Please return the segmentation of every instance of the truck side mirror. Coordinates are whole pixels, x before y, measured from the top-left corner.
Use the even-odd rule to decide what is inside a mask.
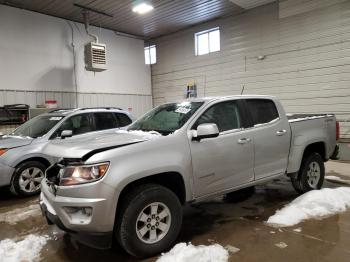
[[[73,133],[72,130],[63,130],[61,134],[61,139],[66,139],[64,138],[72,137]]]
[[[203,124],[200,124],[197,128],[196,133],[198,134],[194,135],[192,140],[199,141],[202,139],[209,138],[214,138],[219,136],[219,131],[217,125],[214,123],[207,123]]]

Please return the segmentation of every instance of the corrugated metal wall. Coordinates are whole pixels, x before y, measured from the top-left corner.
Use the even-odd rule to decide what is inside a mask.
[[[196,82],[199,96],[206,96],[240,94],[244,87],[244,94],[266,94],[279,96],[288,113],[320,113],[325,112],[336,113],[338,119],[342,121],[342,137],[350,137],[350,99],[350,1],[334,1],[335,4],[324,7],[324,0],[319,0],[320,6],[314,5],[311,11],[294,14],[289,14],[283,9],[284,18],[280,18],[280,7],[278,3],[268,5],[251,10],[239,16],[226,18],[214,21],[171,35],[157,39],[157,64],[152,66],[153,105],[184,98],[186,84],[192,81]],[[221,51],[207,55],[195,57],[194,52],[194,33],[217,26],[221,28]],[[304,0],[288,1],[289,9],[292,3],[303,4]],[[259,60],[257,56],[266,56],[264,60]]]
[[[110,106],[121,107],[125,109],[132,108],[132,115],[139,116],[152,108],[151,82],[150,67],[144,63],[144,41],[142,40],[117,35],[112,31],[91,26],[90,31],[98,36],[101,43],[107,44],[107,66],[108,70],[100,73],[89,72],[85,70],[84,55],[84,47],[91,39],[85,32],[83,25],[58,18],[7,6],[0,5],[0,106],[4,105],[22,103],[27,104],[34,108],[38,105],[44,105],[46,100],[56,100],[59,106],[64,108],[79,107]]]
[[[131,108],[133,115],[138,117],[152,108],[152,95],[134,94],[110,93],[78,93],[77,95],[78,103],[78,107],[80,107],[117,106],[127,110]],[[74,108],[76,103],[76,93],[72,92],[39,91],[17,90],[0,90],[0,105],[16,104],[21,103],[30,105],[30,107],[34,108],[38,105],[44,104],[46,100],[55,100],[58,102],[58,106],[62,108]]]

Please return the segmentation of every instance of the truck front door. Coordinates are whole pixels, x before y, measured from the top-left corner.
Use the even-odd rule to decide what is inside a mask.
[[[253,139],[252,130],[248,131],[243,128],[244,127],[241,107],[237,100],[228,100],[211,105],[194,123],[191,129],[196,130],[198,125],[206,123],[216,123],[220,132],[219,137],[202,139],[201,141],[190,141],[194,179],[194,188],[195,196],[202,196],[221,191],[243,184],[253,181],[254,177],[254,162]]]

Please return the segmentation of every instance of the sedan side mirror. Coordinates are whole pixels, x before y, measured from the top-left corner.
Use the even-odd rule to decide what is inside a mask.
[[[193,140],[198,141],[202,140],[200,139],[210,138],[214,138],[219,136],[219,131],[217,125],[214,123],[206,123],[204,124],[200,124],[197,128],[197,133],[193,138]]]
[[[64,138],[72,137],[73,133],[72,130],[63,130],[61,134],[61,139],[66,139]]]

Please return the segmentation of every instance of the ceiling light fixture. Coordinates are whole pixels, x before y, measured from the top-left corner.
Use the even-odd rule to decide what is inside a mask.
[[[140,14],[144,14],[149,12],[153,10],[154,8],[153,6],[147,3],[143,2],[144,3],[141,3],[133,7],[132,11],[137,13]]]

